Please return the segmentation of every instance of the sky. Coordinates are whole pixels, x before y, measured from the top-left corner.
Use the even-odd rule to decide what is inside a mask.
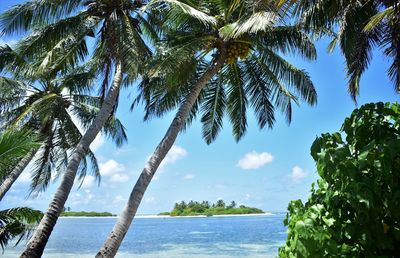
[[[298,199],[307,200],[312,183],[318,179],[315,163],[310,155],[310,146],[317,136],[323,133],[338,131],[345,118],[357,107],[348,94],[344,60],[338,50],[329,55],[326,50],[329,41],[325,39],[316,43],[318,55],[317,61],[309,62],[294,56],[287,57],[294,65],[305,70],[310,74],[318,94],[318,104],[312,108],[303,103],[293,109],[292,123],[288,126],[283,116],[277,114],[277,119],[273,129],[259,130],[252,112],[249,112],[248,131],[244,138],[237,144],[232,135],[232,128],[226,119],[221,133],[214,143],[207,145],[202,138],[201,124],[198,120],[185,132],[180,134],[177,140],[156,174],[144,196],[138,214],[153,214],[171,210],[175,202],[194,200],[198,201],[207,200],[213,202],[221,199],[260,208],[266,211],[285,211],[290,201]],[[122,91],[117,114],[125,126],[128,134],[128,143],[119,149],[104,136],[98,136],[91,146],[99,161],[102,178],[99,187],[92,176],[87,176],[80,189],[75,184],[65,206],[75,211],[107,211],[117,214],[122,210],[131,191],[146,161],[164,135],[173,117],[174,111],[162,118],[143,122],[143,108],[139,107],[131,112],[129,108],[134,98],[135,86]],[[358,106],[371,102],[392,102],[400,100],[400,95],[396,93],[393,86],[385,75],[390,62],[382,56],[381,52],[376,51],[369,68],[362,78]],[[0,204],[0,209],[21,206],[28,206],[45,211],[60,181],[55,181],[46,192],[34,198],[28,197],[29,187],[29,172],[25,171]],[[0,13],[23,0],[2,0],[0,4]],[[15,42],[16,38],[0,38],[0,44]]]

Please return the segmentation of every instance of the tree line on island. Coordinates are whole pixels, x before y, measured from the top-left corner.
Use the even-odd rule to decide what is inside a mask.
[[[109,212],[105,212],[87,211],[72,211],[70,207],[64,207],[62,212],[60,216],[63,217],[107,217],[116,216],[116,215]]]
[[[243,205],[242,204],[238,206],[234,200],[228,206],[223,200],[219,200],[215,203],[210,203],[209,201],[205,201],[199,202],[191,200],[187,204],[184,200],[179,203],[175,203],[174,207],[171,212],[163,212],[158,215],[183,216],[187,216],[204,215],[208,216],[217,215],[240,214],[260,214],[265,213],[263,210],[256,208]]]

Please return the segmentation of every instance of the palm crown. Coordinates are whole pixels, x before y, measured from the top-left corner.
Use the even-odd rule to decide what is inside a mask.
[[[129,84],[135,79],[141,67],[141,62],[149,56],[150,50],[140,36],[143,31],[154,36],[151,32],[151,27],[141,15],[137,8],[142,7],[141,1],[119,0],[89,0],[85,1],[71,0],[60,0],[54,1],[46,0],[44,1],[33,1],[18,5],[3,14],[0,18],[0,25],[3,34],[10,34],[22,31],[32,31],[29,36],[20,42],[17,50],[24,57],[35,61],[39,69],[46,70],[50,67],[53,71],[64,71],[73,67],[91,55],[91,59],[98,65],[98,70],[103,79],[100,89],[102,98],[104,98],[116,60],[120,61],[126,74],[125,83]],[[93,46],[93,51],[88,50],[88,45]]]
[[[260,128],[272,127],[275,120],[274,109],[278,109],[286,114],[287,120],[291,120],[292,103],[303,100],[312,105],[316,103],[316,91],[307,73],[295,67],[285,60],[280,54],[294,53],[299,54],[307,59],[316,59],[316,52],[312,43],[297,25],[288,25],[285,14],[274,5],[256,1],[203,1],[168,0],[164,1],[155,1],[150,4],[165,22],[161,25],[164,32],[163,41],[158,45],[155,59],[149,69],[148,77],[142,82],[143,96],[147,103],[147,116],[161,115],[177,106],[191,89],[191,86],[210,65],[213,58],[225,51],[226,55],[225,66],[208,82],[195,103],[188,121],[191,121],[199,110],[203,127],[203,136],[208,144],[215,139],[222,126],[223,116],[227,113],[232,124],[234,137],[238,140],[245,134],[247,126],[246,111],[249,106],[253,108]]]
[[[35,66],[28,62],[6,45],[0,49],[0,56],[2,60],[0,67],[4,75],[12,73],[13,77],[5,76],[0,76],[0,85],[2,89],[0,96],[0,128],[28,128],[35,131],[42,144],[36,159],[32,177],[32,190],[37,191],[45,190],[51,179],[53,170],[59,174],[63,171],[68,161],[69,151],[73,150],[82,136],[76,123],[85,128],[90,124],[98,111],[100,104],[100,98],[84,94],[91,90],[96,74],[94,69],[89,65],[83,65],[61,76],[52,77],[57,73],[49,70],[45,73],[35,69]],[[120,121],[112,115],[103,130],[107,134],[119,145],[126,141],[126,136],[124,128]],[[89,167],[99,181],[100,179],[99,171],[95,155],[89,150],[80,167],[80,179],[83,179]]]
[[[389,68],[387,74],[393,83],[396,89],[400,92],[400,8],[397,0],[380,1],[374,0],[364,0],[360,1],[350,0],[337,0],[333,1],[323,0],[303,0],[298,3],[298,15],[301,19],[302,24],[312,32],[321,35],[328,35],[332,37],[332,41],[327,49],[331,51],[338,45],[346,60],[346,65],[348,80],[348,89],[354,101],[359,94],[361,76],[367,69],[372,58],[372,53],[375,47],[380,47],[388,58],[392,60]]]

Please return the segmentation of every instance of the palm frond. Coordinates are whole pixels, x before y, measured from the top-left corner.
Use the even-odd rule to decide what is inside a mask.
[[[254,110],[256,118],[257,118],[259,127],[262,129],[267,125],[271,129],[275,121],[274,112],[274,107],[270,100],[272,99],[271,94],[273,88],[280,84],[274,75],[270,73],[268,77],[267,68],[263,66],[258,62],[257,57],[252,56],[254,58],[250,58],[244,62],[244,71],[246,84],[245,91],[249,95],[250,103]]]
[[[254,13],[249,17],[244,17],[234,23],[226,25],[219,30],[219,32],[222,37],[227,39],[240,37],[244,35],[253,34],[260,32],[263,32],[269,29],[274,24],[277,19],[276,13],[267,11],[261,11]]]
[[[394,15],[395,11],[395,7],[393,6],[391,6],[371,17],[369,21],[365,26],[363,30],[366,32],[373,30],[379,23],[383,22],[384,19],[390,19],[391,16]]]
[[[223,117],[226,107],[226,99],[224,87],[224,83],[221,77],[214,79],[209,83],[204,91],[204,96],[202,99],[202,104],[201,108],[202,114],[201,121],[203,124],[202,133],[205,140],[208,145],[215,140],[220,130],[222,129]]]
[[[246,94],[244,90],[244,75],[242,70],[236,62],[235,64],[225,67],[226,71],[227,89],[227,109],[229,118],[231,123],[233,127],[233,135],[236,141],[239,141],[244,135],[246,131],[247,127],[247,119],[246,112],[248,100]]]
[[[265,47],[267,47],[280,52],[284,54],[294,54],[292,55],[300,54],[304,58],[311,60],[315,60],[317,56],[316,50],[314,45],[312,41],[306,33],[302,32],[298,26],[275,26],[269,30],[258,39],[260,43],[257,47],[261,53]]]
[[[159,4],[166,3],[170,5],[168,16],[168,20],[177,23],[185,23],[189,17],[190,18],[194,19],[206,25],[216,25],[217,21],[215,17],[211,16],[206,13],[199,10],[182,1],[174,0],[153,0],[148,4],[146,8],[153,8]]]
[[[36,66],[39,66],[43,69],[51,64],[50,68],[55,69],[60,66],[64,67],[72,64],[76,64],[76,61],[81,60],[88,54],[85,40],[87,36],[94,36],[94,29],[97,25],[99,21],[98,18],[89,17],[87,13],[82,12],[78,15],[61,20],[47,26],[36,29],[28,36],[16,44],[16,51],[25,57],[33,61]]]
[[[21,32],[25,32],[43,25],[51,23],[60,18],[69,14],[78,8],[83,3],[79,0],[36,0],[30,1],[15,6],[4,13],[0,17],[0,34],[11,34]]]
[[[0,46],[0,72],[11,73],[12,73],[15,79],[32,79],[32,76],[34,73],[33,69],[29,63],[25,60],[23,56],[22,56],[13,49],[7,45],[3,46]]]
[[[388,77],[390,78],[394,85],[397,92],[400,92],[400,30],[398,26],[396,26],[394,22],[393,25],[389,26],[386,31],[384,35],[384,42],[388,42],[384,50],[384,54],[388,57],[392,59],[392,62],[387,72]]]
[[[265,50],[260,56],[260,61],[277,77],[279,81],[287,85],[288,88],[296,92],[300,99],[304,100],[311,105],[315,105],[317,101],[317,94],[314,86],[310,77],[306,72],[295,67],[281,57],[277,54],[269,50]]]
[[[41,219],[43,215],[41,211],[31,209],[26,207],[16,208],[4,210],[0,210],[0,245],[4,252],[5,247],[9,244],[11,240],[17,238],[16,245],[23,239],[29,239],[30,236],[34,229],[34,227]]]
[[[24,157],[31,151],[37,149],[40,145],[37,140],[37,138],[32,132],[28,131],[24,131],[7,131],[3,132],[0,136],[0,177],[1,179],[18,160]]]
[[[36,155],[35,159],[34,166],[31,173],[31,190],[29,194],[42,192],[46,190],[48,186],[51,181],[52,173],[55,169],[56,165],[55,160],[55,147],[54,149],[56,138],[55,131],[51,132],[44,141],[43,144]]]
[[[0,76],[0,114],[4,113],[7,110],[9,110],[21,103],[24,99],[26,90],[28,89],[28,86],[22,81],[17,80],[10,78],[2,76]]]

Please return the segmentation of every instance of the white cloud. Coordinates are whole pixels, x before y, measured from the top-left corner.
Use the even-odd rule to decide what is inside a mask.
[[[117,173],[119,174],[115,174],[111,176],[110,181],[110,182],[115,183],[122,183],[128,181],[129,179],[128,175],[127,175],[123,173]]]
[[[120,172],[125,171],[125,167],[124,165],[119,163],[116,161],[111,159],[104,163],[100,163],[99,167],[101,176],[110,176],[114,174],[118,174]]]
[[[115,197],[113,201],[114,204],[120,203],[125,201],[125,199],[122,195],[119,195],[115,196]]]
[[[186,174],[183,178],[183,179],[188,180],[190,180],[194,179],[195,176],[191,174]]]
[[[88,175],[86,175],[81,186],[81,188],[86,189],[91,188],[95,182],[96,181],[94,176]]]
[[[112,160],[109,160],[104,163],[100,163],[99,167],[101,176],[104,177],[110,177],[109,181],[112,183],[121,183],[125,182],[129,180],[129,176],[126,174],[121,172],[127,171],[124,165],[116,161],[111,159]]]
[[[251,151],[253,152],[248,153],[242,158],[238,161],[237,166],[238,166],[243,169],[247,170],[252,169],[257,169],[263,166],[268,163],[271,163],[275,157],[271,154],[266,152],[258,153],[255,151]]]
[[[145,202],[150,203],[154,202],[155,201],[155,197],[149,197],[145,199]]]
[[[169,164],[173,164],[177,162],[179,160],[187,156],[187,151],[183,148],[179,146],[174,146],[176,145],[172,146],[170,150],[160,165],[160,168],[162,168]]]
[[[307,172],[304,171],[301,167],[297,166],[296,166],[292,168],[292,172],[290,173],[288,177],[291,182],[294,183],[300,183],[302,179],[306,177],[307,176]]]
[[[96,196],[93,194],[87,194],[81,201],[81,203],[86,204],[90,203],[94,198]]]
[[[72,206],[77,206],[90,203],[95,199],[95,195],[91,193],[83,194],[83,195],[79,193],[75,193],[70,199],[68,205],[70,204]],[[75,210],[79,210],[82,208],[75,207],[71,207]]]
[[[244,198],[245,200],[249,200],[251,197],[251,195],[247,193]]]

